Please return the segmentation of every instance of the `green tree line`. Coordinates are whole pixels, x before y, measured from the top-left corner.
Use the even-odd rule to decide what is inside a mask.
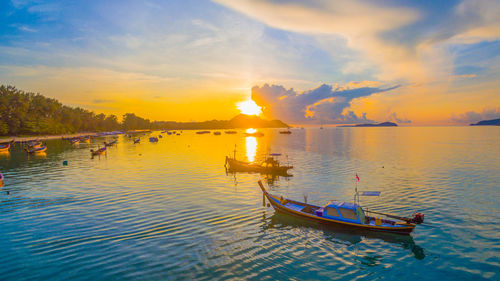
[[[144,120],[132,114],[125,114],[124,123],[119,123],[116,115],[95,114],[94,112],[78,107],[73,107],[65,106],[55,99],[45,97],[41,94],[21,91],[13,86],[0,85],[0,135],[17,135],[60,134],[80,132],[103,131],[108,131],[119,130],[123,128],[132,129],[130,123],[136,119],[134,117]],[[142,123],[132,122],[137,125],[142,127]]]

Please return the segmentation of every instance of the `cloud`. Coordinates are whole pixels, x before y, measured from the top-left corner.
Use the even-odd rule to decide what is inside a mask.
[[[370,123],[374,121],[367,118],[365,113],[358,115],[348,109],[351,105],[351,101],[357,98],[370,96],[375,93],[387,92],[400,86],[396,86],[384,89],[377,87],[366,87],[352,88],[348,86],[333,86],[324,84],[316,88],[301,93],[297,93],[294,89],[287,89],[280,85],[272,85],[266,84],[261,87],[255,85],[252,89],[252,98],[259,106],[263,107],[263,113],[269,117],[281,119],[287,122],[308,123],[350,124],[359,122]],[[363,85],[367,83],[351,83],[347,85]]]
[[[500,118],[500,107],[496,107],[498,108],[484,108],[481,112],[469,111],[458,115],[452,114],[451,120],[449,120],[453,123],[458,123],[462,124],[467,123],[474,123],[483,120],[497,119]]]
[[[388,121],[394,122],[402,124],[408,124],[412,123],[412,121],[408,119],[404,118],[399,118],[396,113],[397,112],[394,112],[390,114],[388,118]]]

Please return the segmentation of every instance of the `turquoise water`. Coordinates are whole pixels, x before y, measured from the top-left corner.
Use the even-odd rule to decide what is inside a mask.
[[[5,176],[5,186],[0,189],[0,280],[211,280],[215,279],[272,280],[284,279],[305,280],[331,279],[350,280],[500,280],[500,188],[500,127],[452,127],[397,128],[356,128],[294,129],[292,135],[280,135],[277,130],[264,130],[264,138],[244,137],[241,131],[235,135],[199,135],[185,130],[181,136],[165,136],[156,144],[145,142],[134,145],[130,139],[120,136],[118,146],[109,148],[107,156],[90,159],[89,148],[96,148],[104,139],[94,139],[91,144],[71,145],[61,140],[47,141],[47,154],[27,156],[18,146],[8,154],[0,154],[0,170]],[[263,206],[262,195],[256,181],[262,178],[272,193],[298,200],[321,205],[332,199],[352,201],[356,174],[360,175],[359,190],[381,190],[380,198],[363,198],[361,204],[380,211],[408,215],[415,210],[425,212],[425,221],[437,227],[418,226],[410,236],[347,232],[340,229],[327,228],[275,213],[273,209]],[[231,154],[235,146],[239,160],[260,159],[268,152],[283,153],[282,161],[295,165],[290,178],[265,178],[257,174],[225,174],[224,157]],[[62,166],[62,160],[68,160],[68,166]]]

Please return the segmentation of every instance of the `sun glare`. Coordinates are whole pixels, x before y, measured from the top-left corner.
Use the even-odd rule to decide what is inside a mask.
[[[237,102],[237,107],[240,111],[242,114],[249,115],[259,115],[262,113],[261,108],[261,107],[257,105],[252,99],[245,101],[238,103]]]

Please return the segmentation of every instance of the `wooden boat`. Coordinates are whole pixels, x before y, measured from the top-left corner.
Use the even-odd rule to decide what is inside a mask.
[[[209,131],[197,131],[196,134],[208,134],[211,132]]]
[[[153,142],[157,142],[160,140],[156,137],[150,137],[149,140],[150,142],[155,143]]]
[[[76,138],[73,139],[72,140],[71,138],[70,143],[74,145],[78,145],[80,143],[80,139]]]
[[[261,164],[255,163],[251,163],[238,160],[235,159],[235,153],[233,158],[226,156],[226,162],[225,164],[229,172],[245,172],[267,174],[272,174],[284,176],[292,176],[288,174],[288,170],[293,168],[293,166],[281,166],[279,162],[273,157],[281,155],[279,154],[270,154]]]
[[[139,143],[140,143],[140,138],[136,138],[138,139],[134,139],[134,144]]]
[[[0,145],[0,152],[4,152],[8,151],[10,147],[10,143],[6,143],[8,144],[4,144]]]
[[[221,132],[217,131],[213,132],[214,135],[221,135]]]
[[[284,130],[286,131],[281,131],[278,133],[283,134],[291,134],[293,133],[289,130]]]
[[[90,143],[90,136],[85,136],[87,137],[80,137],[79,139],[81,142]]]
[[[228,134],[237,134],[237,131],[226,131],[223,133]]]
[[[424,215],[420,213],[416,213],[410,218],[391,216],[400,220],[403,222],[398,222],[391,220],[374,217],[366,216],[364,211],[359,204],[333,201],[331,201],[322,207],[300,202],[270,194],[264,187],[261,181],[257,181],[265,197],[276,211],[292,215],[301,218],[314,221],[323,224],[335,226],[341,226],[354,229],[382,232],[386,232],[402,234],[407,234],[411,233],[417,224],[423,223]]]
[[[37,140],[33,141],[28,141],[26,144],[26,148],[30,149],[31,150],[40,148],[42,146],[42,142],[41,142]]]
[[[46,151],[47,146],[40,146],[38,147],[29,147],[25,148],[25,151],[30,154],[35,153],[43,152]]]
[[[114,140],[112,141],[108,143],[109,142],[104,142],[105,147],[112,146],[117,144],[117,140]]]
[[[105,147],[99,148],[99,149],[94,151],[92,148],[90,151],[92,156],[102,155],[102,154],[106,153],[106,146],[103,146]]]

